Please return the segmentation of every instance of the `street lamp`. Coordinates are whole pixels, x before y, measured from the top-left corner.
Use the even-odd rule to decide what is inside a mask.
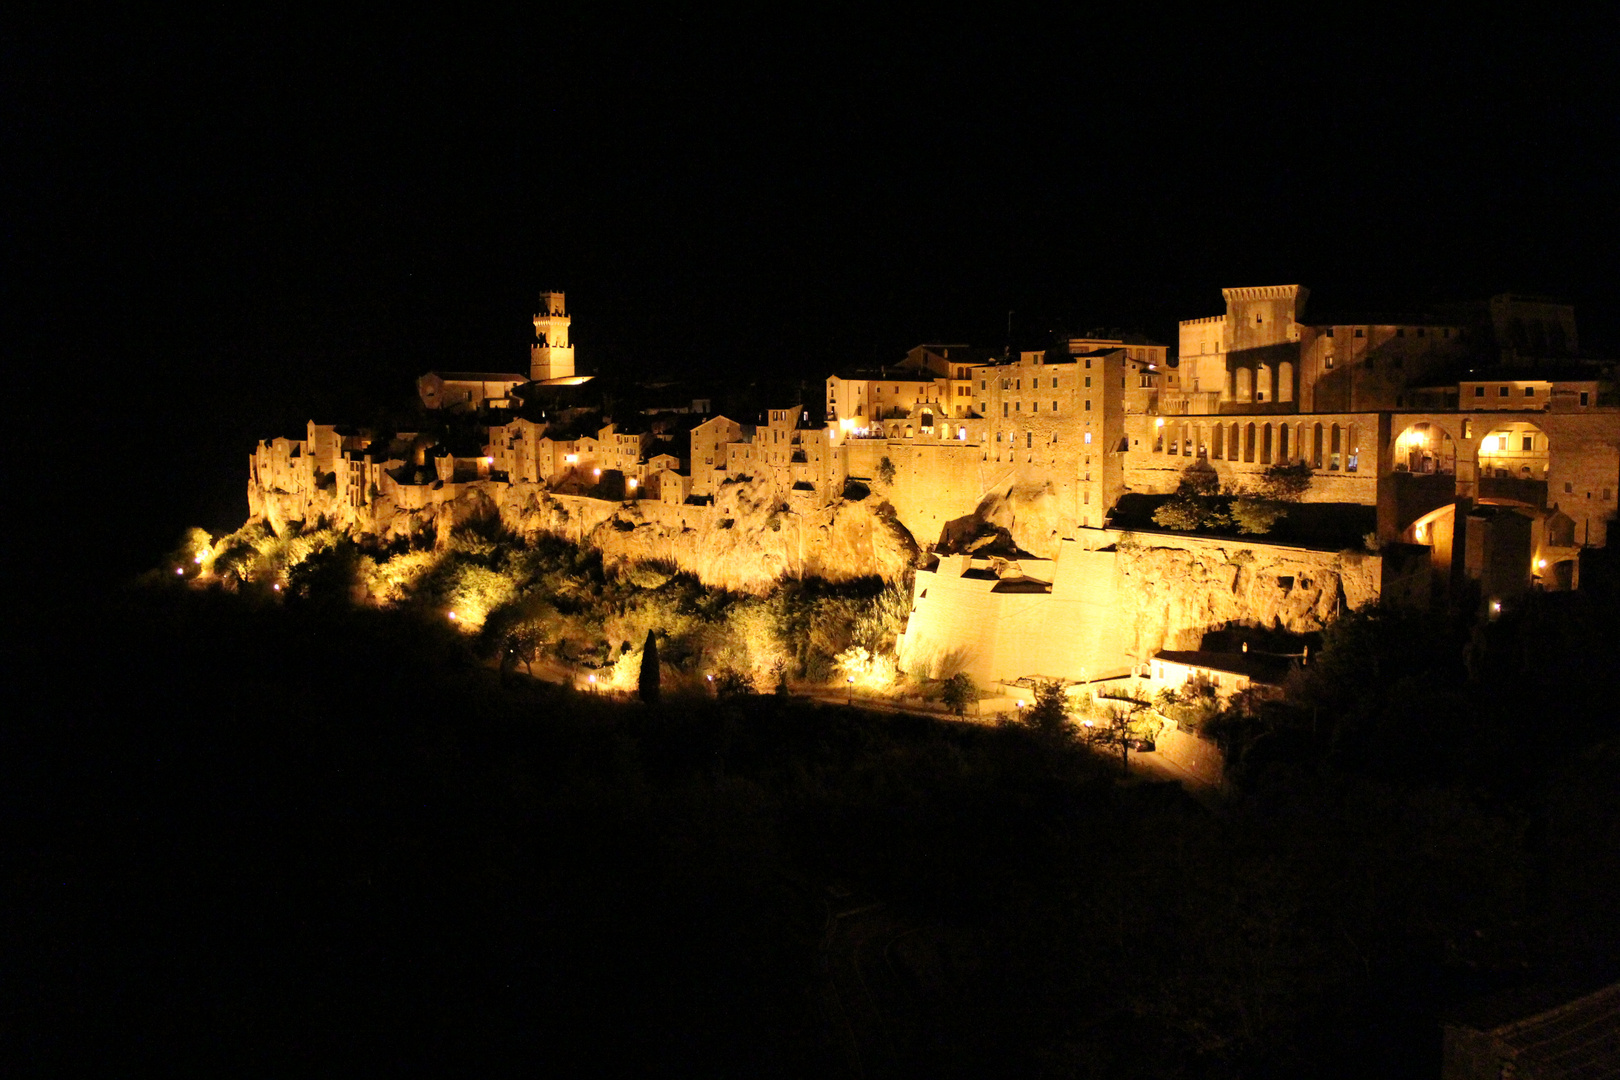
[[[853,702],[853,691],[854,677],[849,675],[846,680],[848,686],[849,700],[848,702],[851,706]]]

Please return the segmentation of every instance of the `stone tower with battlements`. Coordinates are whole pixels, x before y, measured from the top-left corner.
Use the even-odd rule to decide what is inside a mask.
[[[531,346],[530,379],[540,382],[573,377],[575,373],[575,354],[569,339],[570,316],[566,312],[564,292],[541,292],[540,297],[540,310],[534,315],[535,341]]]

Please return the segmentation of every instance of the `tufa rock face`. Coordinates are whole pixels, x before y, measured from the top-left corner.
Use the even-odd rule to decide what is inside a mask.
[[[819,505],[811,495],[781,495],[763,481],[723,485],[713,506],[670,505],[650,500],[621,502],[551,493],[541,485],[478,481],[446,486],[441,499],[418,509],[401,508],[385,496],[359,508],[340,503],[324,490],[295,494],[250,488],[251,520],[263,520],[282,535],[291,523],[322,521],[353,536],[387,541],[432,530],[443,545],[456,527],[470,522],[498,520],[509,532],[529,538],[548,533],[600,550],[607,564],[668,561],[714,588],[763,593],[783,577],[819,577],[836,582],[875,575],[887,580],[899,579],[915,561],[918,548],[886,504],[870,499]]]
[[[1121,543],[1117,563],[1121,623],[1128,629],[1127,650],[1143,657],[1161,649],[1188,650],[1199,648],[1204,631],[1233,623],[1272,627],[1298,633],[1318,632],[1333,620],[1339,607],[1355,608],[1378,597],[1380,561],[1377,557],[1245,544],[1239,541],[1186,540],[1155,536]]]
[[[554,534],[600,550],[608,564],[667,560],[712,587],[762,593],[783,577],[819,577],[834,581],[877,575],[889,581],[901,576],[916,558],[916,545],[881,504],[867,500],[819,506],[809,499],[783,499],[762,481],[723,485],[712,507],[640,502],[621,503],[549,494],[531,485],[515,485],[501,507],[502,522],[521,535]]]

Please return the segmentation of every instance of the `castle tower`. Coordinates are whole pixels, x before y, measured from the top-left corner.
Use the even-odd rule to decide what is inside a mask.
[[[570,317],[566,312],[564,292],[541,292],[540,297],[540,310],[534,317],[536,341],[531,345],[531,379],[542,382],[555,379],[573,377],[575,373],[574,349],[569,340]]]

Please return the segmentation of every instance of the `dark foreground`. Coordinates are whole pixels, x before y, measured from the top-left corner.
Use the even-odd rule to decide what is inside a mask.
[[[1620,956],[1620,796],[1616,796],[1612,640],[1550,670],[1540,642],[1475,642],[1493,657],[1522,653],[1515,685],[1453,692],[1409,655],[1373,680],[1350,669],[1336,736],[1280,754],[1293,731],[1235,733],[1252,751],[1240,796],[1213,812],[1168,787],[1118,788],[1108,765],[1020,730],[983,729],[760,698],[623,707],[526,681],[505,687],[442,629],[390,614],[253,608],[232,598],[157,592],[63,619],[64,631],[14,655],[4,753],[8,858],[4,1050],[12,1075],[330,1074],[342,1070],[662,1075],[1437,1076],[1440,1018],[1479,994],[1540,979],[1603,978]]]

